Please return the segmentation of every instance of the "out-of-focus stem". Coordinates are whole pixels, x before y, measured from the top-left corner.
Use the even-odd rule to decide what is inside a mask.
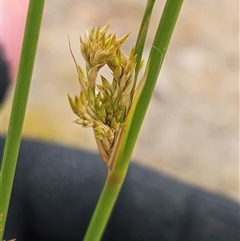
[[[24,119],[27,103],[31,80],[33,69],[37,46],[43,10],[45,0],[30,0],[23,42],[18,73],[17,76],[17,81],[14,96],[7,137],[3,157],[3,161],[2,163],[0,176],[2,185],[0,193],[2,194],[1,201],[1,207],[0,213],[3,213],[2,224],[3,229],[0,235],[0,240],[2,240],[7,217],[8,210],[10,199],[13,182],[14,178],[21,138],[21,136]]]

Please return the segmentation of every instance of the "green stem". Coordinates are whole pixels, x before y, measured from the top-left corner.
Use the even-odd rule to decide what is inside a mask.
[[[130,159],[131,155],[139,133],[145,115],[157,80],[172,34],[183,2],[183,0],[167,0],[163,12],[154,40],[149,57],[144,75],[136,91],[136,94],[126,120],[126,126],[125,130],[122,134],[121,139],[121,144],[117,151],[118,159],[123,160],[121,163],[120,161],[115,164],[118,166],[124,166],[129,165],[124,161],[128,162],[127,160]]]
[[[94,213],[91,220],[88,230],[84,238],[84,241],[96,241],[100,240],[106,226],[108,220],[112,211],[114,205],[116,201],[122,185],[125,177],[126,172],[120,174],[115,171],[109,171],[109,173],[105,184],[100,197]]]
[[[145,73],[136,94],[129,113],[126,120],[126,126],[120,134],[117,142],[111,155],[111,160],[108,161],[112,164],[107,179],[87,232],[84,241],[99,241],[104,230],[117,198],[125,177],[127,171],[134,146],[138,135],[155,86],[166,51],[176,23],[183,0],[167,0],[157,31],[155,37],[148,61]],[[141,53],[141,47],[137,46]]]
[[[6,142],[3,157],[0,176],[2,180],[2,200],[1,204],[2,208],[1,213],[3,213],[3,218],[2,222],[3,230],[4,231],[7,216],[11,193],[14,178],[21,138],[22,130],[24,119],[26,109],[30,86],[33,69],[37,46],[44,4],[44,0],[31,0],[29,4],[28,12],[23,42],[21,55],[18,73],[11,114]],[[0,240],[2,240],[3,232],[1,232],[0,236]]]
[[[134,92],[139,72],[142,59],[142,56],[146,39],[147,34],[151,18],[152,12],[155,2],[155,0],[148,0],[146,5],[142,21],[140,27],[136,43],[135,50],[135,54],[137,55],[136,60],[135,75],[135,79],[134,84],[133,91]],[[131,93],[133,94],[135,93]]]

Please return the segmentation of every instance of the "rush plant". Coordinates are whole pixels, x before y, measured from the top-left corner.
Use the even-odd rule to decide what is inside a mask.
[[[142,55],[153,8],[156,0],[147,0],[146,6],[136,43],[128,55],[122,51],[122,45],[127,41],[128,33],[118,39],[114,33],[109,32],[109,24],[102,27],[94,28],[87,32],[84,38],[80,38],[80,49],[86,64],[85,69],[80,67],[71,51],[77,71],[80,87],[79,94],[74,98],[68,96],[71,108],[78,117],[75,122],[84,127],[92,127],[100,155],[108,169],[108,175],[96,208],[85,236],[84,241],[95,241],[100,240],[125,178],[134,146],[136,141],[156,83],[170,41],[182,4],[184,0],[167,0],[154,38],[143,76],[138,78],[140,69],[143,65]],[[21,56],[8,132],[0,175],[0,240],[2,240],[4,231],[19,149],[24,118],[35,57],[44,3],[44,0],[30,0]],[[107,66],[112,74],[112,79],[108,80],[103,76],[99,76],[99,71],[103,66]],[[100,77],[100,85],[97,80]]]
[[[122,46],[127,39],[128,35],[117,38],[115,34],[108,32],[109,24],[101,28],[92,28],[89,33],[87,32],[84,39],[80,38],[80,46],[81,52],[86,64],[86,74],[83,70],[77,63],[72,53],[78,74],[78,78],[80,85],[80,94],[73,99],[69,96],[70,105],[73,111],[79,118],[74,122],[84,127],[92,127],[100,155],[108,168],[108,173],[104,187],[84,239],[84,241],[95,241],[100,240],[125,178],[133,149],[152,95],[178,16],[183,0],[176,1],[172,0],[167,1],[160,20],[148,59],[143,77],[137,81],[140,69],[143,64],[142,57],[143,50],[153,8],[155,0],[148,0],[136,44],[132,49],[129,55],[125,55],[122,50]],[[101,80],[101,84],[97,84],[98,71],[105,65],[108,67],[112,74],[112,81],[107,80],[104,76],[100,76]]]

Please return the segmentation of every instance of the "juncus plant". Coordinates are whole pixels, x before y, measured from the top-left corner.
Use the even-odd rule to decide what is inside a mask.
[[[89,33],[87,32],[84,39],[80,37],[80,46],[81,52],[86,64],[86,73],[77,63],[73,54],[73,58],[77,69],[80,86],[80,94],[73,99],[69,96],[70,105],[73,111],[79,118],[74,121],[84,127],[92,127],[95,137],[100,155],[108,168],[108,175],[101,195],[84,239],[84,241],[100,240],[126,175],[130,159],[139,131],[156,83],[177,18],[183,1],[167,0],[152,46],[143,77],[137,82],[138,73],[143,64],[142,57],[143,50],[154,2],[156,2],[148,0],[136,44],[127,56],[122,50],[122,46],[127,39],[128,33],[118,39],[115,34],[108,32],[109,24],[102,27],[92,28]],[[100,75],[101,83],[97,84],[98,73],[105,64],[112,73],[112,79],[111,81]]]
[[[79,125],[92,128],[100,155],[108,169],[107,179],[83,241],[95,241],[100,240],[126,175],[132,152],[146,112],[164,59],[182,4],[184,0],[167,0],[158,26],[143,76],[138,80],[139,71],[143,65],[142,56],[146,37],[155,0],[147,0],[146,6],[136,43],[128,55],[122,51],[122,46],[127,40],[128,34],[119,38],[109,31],[109,24],[102,27],[93,28],[80,39],[80,49],[86,65],[84,69],[79,66],[70,48],[76,67],[80,86],[79,94],[74,97],[68,96],[71,108],[78,118],[74,121]],[[0,232],[2,240],[17,160],[22,128],[26,106],[40,26],[44,0],[35,1],[30,0],[23,45],[10,121],[0,176],[1,194],[0,216],[2,223]],[[98,73],[103,66],[107,66],[112,75],[111,81]]]

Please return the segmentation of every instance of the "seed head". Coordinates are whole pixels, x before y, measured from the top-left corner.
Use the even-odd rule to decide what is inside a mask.
[[[131,94],[134,84],[136,57],[134,54],[134,47],[130,52],[129,56],[125,55],[121,48],[123,43],[127,40],[129,33],[118,39],[115,34],[108,32],[109,24],[108,24],[103,27],[92,28],[89,33],[87,31],[83,40],[80,36],[80,47],[81,53],[86,63],[86,75],[80,66],[78,65],[71,50],[71,53],[75,63],[78,74],[78,78],[80,85],[80,94],[73,99],[69,95],[68,97],[72,110],[79,117],[74,122],[84,127],[92,127],[100,154],[105,163],[108,165],[108,161],[119,132],[125,125],[124,121],[128,113],[132,101]],[[96,84],[99,71],[105,64],[112,73],[113,78],[111,82],[103,76],[100,76],[101,84]]]

